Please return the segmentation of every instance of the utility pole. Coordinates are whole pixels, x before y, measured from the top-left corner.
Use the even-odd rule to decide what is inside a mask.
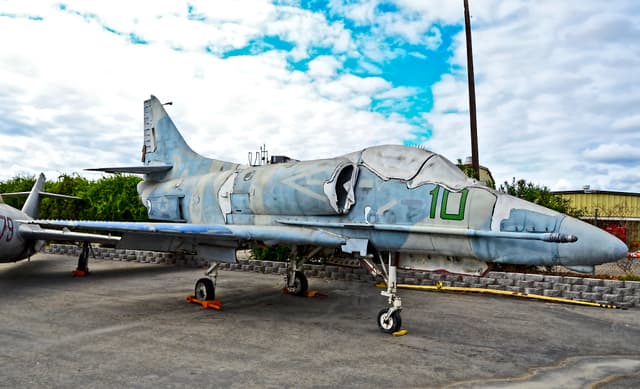
[[[479,181],[480,173],[478,151],[477,128],[476,113],[475,90],[471,37],[470,16],[469,11],[468,0],[463,0],[464,4],[465,31],[466,35],[467,62],[468,78],[469,105],[470,117],[472,164],[472,168],[474,172],[474,177]]]

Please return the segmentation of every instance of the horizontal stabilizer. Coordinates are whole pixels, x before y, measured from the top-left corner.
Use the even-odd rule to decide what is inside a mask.
[[[65,195],[46,192],[38,192],[38,194],[42,197],[53,198],[57,199],[78,200],[82,200],[82,198],[74,196]],[[4,193],[0,194],[4,197],[26,197],[32,192],[14,192],[10,193]]]
[[[156,165],[152,166],[146,166],[124,167],[114,167],[96,168],[84,169],[90,171],[100,171],[108,173],[121,173],[144,174],[148,174],[168,171],[168,170],[172,169],[173,165]]]

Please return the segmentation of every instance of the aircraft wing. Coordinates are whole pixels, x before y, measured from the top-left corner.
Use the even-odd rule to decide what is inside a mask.
[[[196,251],[205,248],[210,251],[212,258],[225,262],[234,260],[235,250],[239,242],[260,241],[269,244],[281,243],[296,244],[308,244],[337,247],[347,243],[347,238],[330,232],[304,226],[267,226],[245,225],[216,225],[181,223],[129,222],[55,220],[31,220],[22,222],[32,225],[85,229],[108,232],[115,232],[123,234],[116,247],[131,249],[162,251]]]
[[[41,228],[39,225],[29,224],[20,224],[19,229],[20,235],[24,238],[32,240],[70,241],[77,242],[90,242],[106,244],[117,244],[121,238],[117,236],[103,235],[96,234],[73,232],[68,230],[46,229]]]
[[[168,236],[198,236],[214,238],[225,240],[249,240],[278,241],[289,243],[309,244],[314,243],[321,245],[335,245],[344,244],[346,239],[336,234],[306,227],[242,225],[218,225],[183,223],[127,222],[55,220],[30,220],[28,224],[37,224],[43,226],[52,226],[72,228],[92,229],[100,231],[128,233],[152,234]]]

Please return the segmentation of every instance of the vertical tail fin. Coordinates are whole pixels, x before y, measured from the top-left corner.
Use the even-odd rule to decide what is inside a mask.
[[[232,168],[238,165],[205,157],[198,154],[190,148],[169,116],[163,105],[154,95],[144,102],[144,142],[142,150],[142,161],[146,167],[172,167],[161,179],[166,179],[181,176],[185,174],[201,174],[211,171]]]
[[[144,135],[142,151],[142,161],[145,166],[127,167],[115,167],[88,169],[86,170],[101,171],[112,173],[128,173],[145,174],[145,181],[163,181],[186,175],[205,174],[209,172],[232,169],[239,165],[231,163],[204,157],[196,153],[190,148],[165,110],[163,104],[153,95],[144,102]]]
[[[27,198],[22,208],[22,212],[33,218],[37,218],[39,212],[40,204],[40,193],[44,191],[45,177],[43,173],[40,173],[34,185],[29,193]]]
[[[170,165],[175,167],[176,156],[184,154],[188,156],[197,155],[187,144],[175,125],[165,110],[162,104],[153,94],[149,99],[144,102],[144,139],[142,161],[146,166],[161,165]]]

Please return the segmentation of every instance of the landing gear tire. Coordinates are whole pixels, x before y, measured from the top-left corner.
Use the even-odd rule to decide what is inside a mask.
[[[379,329],[382,331],[389,334],[399,331],[401,327],[402,322],[401,317],[399,311],[394,311],[391,315],[387,316],[388,309],[383,309],[379,311],[377,317],[377,321]]]
[[[290,294],[297,296],[303,296],[308,289],[308,281],[304,273],[300,271],[295,271],[294,276],[293,284],[290,288]]]
[[[195,298],[202,301],[209,301],[215,299],[215,288],[212,280],[208,278],[201,278],[196,282],[194,292]]]

